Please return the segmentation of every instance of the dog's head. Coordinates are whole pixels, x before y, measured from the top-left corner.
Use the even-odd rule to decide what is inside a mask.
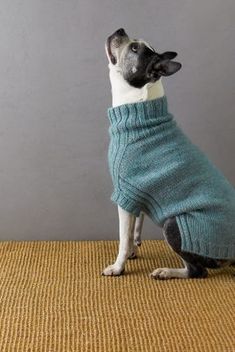
[[[150,82],[155,82],[161,78],[161,76],[168,76],[173,74],[181,68],[181,64],[175,61],[171,61],[177,56],[176,52],[167,51],[161,54],[156,52],[149,44],[142,40],[130,39],[123,28],[116,30],[111,36],[107,37],[106,46],[106,53],[110,64],[112,68],[116,68],[122,75],[125,80],[133,87],[140,88]]]

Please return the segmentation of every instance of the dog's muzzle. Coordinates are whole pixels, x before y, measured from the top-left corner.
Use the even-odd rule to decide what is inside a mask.
[[[108,37],[106,42],[107,52],[111,62],[113,63],[111,64],[116,64],[117,61],[115,56],[112,50],[112,48],[119,48],[123,43],[124,40],[125,42],[128,38],[128,36],[123,28],[119,28],[121,29],[116,30],[113,34]]]

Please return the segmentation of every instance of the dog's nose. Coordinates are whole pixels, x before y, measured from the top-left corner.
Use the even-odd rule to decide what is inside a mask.
[[[122,28],[121,28],[117,30],[116,33],[117,35],[121,36],[125,36],[126,34],[124,29]]]

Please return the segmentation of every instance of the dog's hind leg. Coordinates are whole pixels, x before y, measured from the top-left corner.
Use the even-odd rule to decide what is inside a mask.
[[[143,225],[144,218],[144,214],[142,211],[139,216],[140,217],[136,217],[134,231],[134,238],[133,245],[130,250],[130,254],[128,258],[131,259],[135,259],[137,256],[138,247],[141,245],[141,236]]]
[[[179,229],[175,218],[169,218],[165,223],[163,228],[163,232],[167,242],[172,249],[180,256],[184,263],[185,267],[176,269],[168,268],[159,268],[155,270],[151,273],[151,277],[158,279],[181,278],[203,278],[207,276],[207,272],[206,267],[212,268],[216,268],[220,267],[220,263],[216,260],[211,258],[207,258],[191,253],[181,251],[181,237]]]
[[[183,268],[158,268],[153,271],[150,275],[151,277],[155,279],[159,279],[164,280],[162,279],[179,278],[189,278],[188,271],[187,263],[185,263],[185,267]]]

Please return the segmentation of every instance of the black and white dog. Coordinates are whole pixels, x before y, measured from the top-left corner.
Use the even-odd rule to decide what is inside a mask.
[[[129,38],[124,29],[120,29],[108,37],[106,44],[106,52],[109,62],[109,72],[112,90],[112,102],[114,107],[124,104],[150,100],[162,97],[164,93],[161,77],[172,75],[181,68],[181,64],[172,60],[178,55],[174,52],[165,52],[161,54],[157,53],[149,44],[142,40],[133,40]],[[165,223],[163,229],[164,237],[170,246],[183,260],[185,267],[176,269],[166,268],[158,268],[151,273],[151,277],[160,279],[177,278],[201,278],[207,276],[207,268],[217,268],[229,263],[228,261],[204,257],[196,254],[181,251],[181,235],[175,218],[170,218]],[[136,217],[118,206],[120,242],[119,251],[116,262],[104,269],[102,275],[120,275],[124,270],[125,263],[128,258],[135,258],[137,255],[137,249],[141,242],[141,234],[144,217],[143,213]]]

